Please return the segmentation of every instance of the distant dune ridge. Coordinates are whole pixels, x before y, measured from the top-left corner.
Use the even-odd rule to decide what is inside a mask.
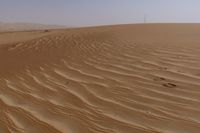
[[[48,32],[41,31],[0,33],[0,133],[200,133],[200,41],[200,24],[136,24],[134,25],[123,25],[82,28],[63,30],[51,30]]]
[[[39,24],[31,23],[10,23],[0,22],[0,32],[5,31],[22,31],[33,30],[37,30],[52,29],[56,29],[65,28],[64,26],[50,25]]]

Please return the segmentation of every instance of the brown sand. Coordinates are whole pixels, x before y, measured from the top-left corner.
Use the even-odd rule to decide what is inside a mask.
[[[65,30],[54,30],[47,33],[36,32],[20,32],[0,34],[0,133],[200,133],[200,24],[146,24],[144,25],[127,25],[111,26]]]
[[[65,28],[64,26],[50,25],[37,24],[33,23],[4,23],[0,22],[0,32],[15,31],[23,31],[38,30],[53,29],[58,29]]]

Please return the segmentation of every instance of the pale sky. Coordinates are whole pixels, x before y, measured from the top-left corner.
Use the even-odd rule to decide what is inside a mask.
[[[200,23],[200,0],[0,0],[0,22],[25,22],[32,23],[53,24],[71,26],[84,26],[103,25],[118,24],[135,23],[139,23],[143,22],[144,15],[148,16],[147,17],[147,22],[158,23]]]

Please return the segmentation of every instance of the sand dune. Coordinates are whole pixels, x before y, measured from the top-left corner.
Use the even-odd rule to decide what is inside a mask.
[[[74,29],[64,30],[52,30],[47,33],[37,31],[33,32],[20,32],[0,34],[0,58],[1,62],[0,67],[0,132],[3,133],[108,133],[200,133],[200,127],[200,36],[200,24],[142,24],[140,25],[124,25]]]
[[[0,32],[16,31],[23,31],[38,30],[53,29],[58,29],[65,28],[64,26],[50,25],[39,24],[31,23],[6,23],[0,22]]]

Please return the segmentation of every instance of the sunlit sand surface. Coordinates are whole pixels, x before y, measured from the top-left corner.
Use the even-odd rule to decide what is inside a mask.
[[[140,25],[123,25],[61,30],[18,32],[0,33],[0,39],[0,133],[200,133],[200,25],[196,24],[142,24]]]

